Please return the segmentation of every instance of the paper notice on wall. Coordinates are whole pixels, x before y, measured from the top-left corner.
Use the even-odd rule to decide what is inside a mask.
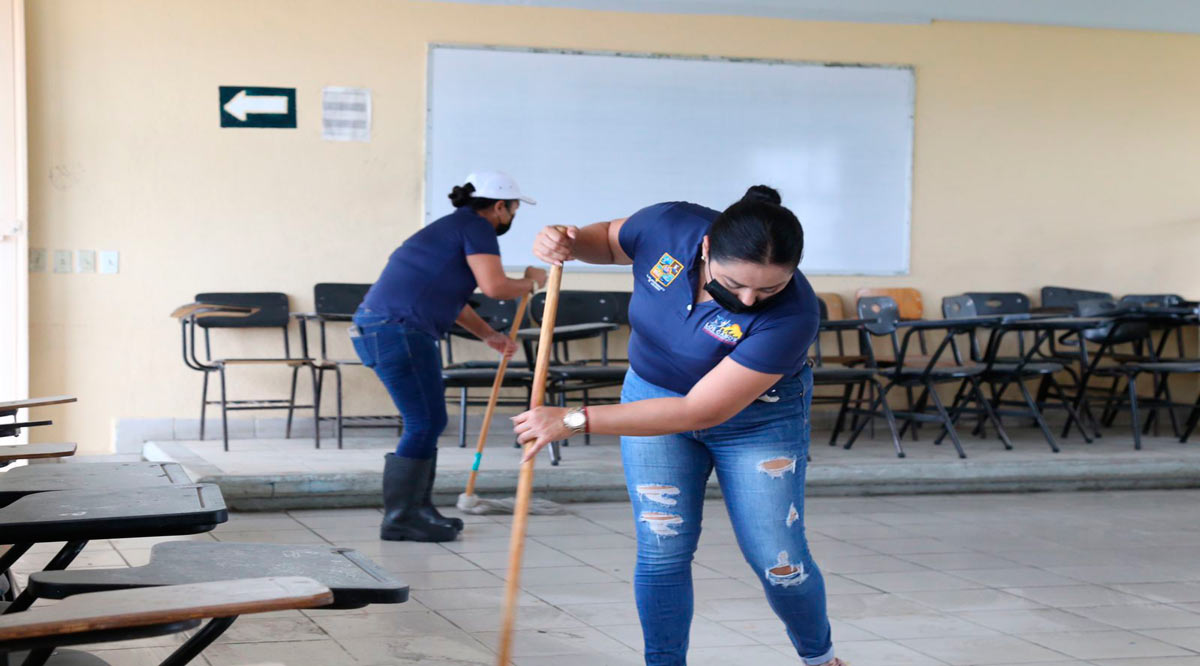
[[[371,99],[370,90],[365,88],[335,87],[323,87],[322,105],[323,109],[322,123],[323,127],[322,137],[327,140],[346,141],[370,141]]]

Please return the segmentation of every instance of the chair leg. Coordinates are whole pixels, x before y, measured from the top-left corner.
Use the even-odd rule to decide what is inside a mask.
[[[857,425],[852,429],[851,434],[847,442],[843,446],[844,450],[849,450],[853,445],[858,437],[866,427],[868,421],[872,420],[874,412],[885,398],[887,388],[885,388],[877,393],[872,385],[872,393],[873,397],[867,410],[868,414],[863,415],[858,421]]]
[[[991,402],[986,398],[978,381],[975,377],[971,377],[970,381],[972,385],[974,395],[986,414],[987,418],[993,425],[1006,450],[1013,450],[1012,442],[1002,424],[999,416],[995,411]]]
[[[210,371],[203,371],[202,399],[200,415],[199,432],[199,439],[204,441],[205,435],[206,411],[208,402],[207,395]]]
[[[582,406],[586,409],[589,404],[589,391],[585,389],[582,392]],[[584,442],[585,446],[590,446],[590,432],[585,431],[584,436]]]
[[[886,390],[879,386],[875,379],[870,380],[876,383],[878,390],[881,395],[880,408],[883,412],[893,441],[893,444],[899,458],[906,457],[896,423],[895,417],[886,399]]]
[[[290,439],[291,437],[294,411],[296,388],[297,390],[299,365],[293,368],[288,407],[285,434],[285,438]]]
[[[1113,381],[1105,400],[1105,404],[1101,414],[1100,421],[1106,427],[1111,427],[1119,409],[1118,404],[1120,400],[1119,393],[1119,389],[1120,377],[1114,376]]]
[[[1136,451],[1142,448],[1139,418],[1139,408],[1137,400],[1136,377],[1136,373],[1129,376],[1127,381],[1131,415],[1131,422],[1134,439],[1134,447]]]
[[[314,443],[316,449],[320,450],[320,426],[321,422],[320,415],[320,402],[323,376],[323,372],[318,371],[315,365],[310,367],[310,372],[312,380],[313,394],[313,401],[312,405],[314,428]]]
[[[334,370],[335,376],[336,400],[336,431],[337,447],[340,451],[343,447],[343,431],[344,427],[343,404],[343,399],[342,376],[340,370],[340,366],[335,366]]]
[[[1175,412],[1175,405],[1169,384],[1170,375],[1166,373],[1161,373],[1162,388],[1167,407],[1166,408],[1174,436],[1179,437],[1181,433],[1178,417]]]
[[[467,387],[463,386],[460,391],[460,408],[459,431],[459,448],[466,448],[467,420],[467,408],[468,396]]]
[[[964,451],[952,421],[936,391],[936,387],[931,384],[933,383],[926,382],[926,392],[932,400],[938,412],[944,426],[948,430],[952,441],[960,458],[965,459],[967,456]]]
[[[227,399],[226,386],[225,367],[222,363],[219,368],[220,377],[220,397],[222,424],[223,450],[227,452],[229,449],[229,438],[227,418]]]
[[[952,422],[956,424],[961,414],[961,410],[969,400],[965,392],[968,380],[964,379],[960,384],[952,402],[949,411],[952,416]],[[940,445],[948,433],[947,429],[943,429],[935,439],[933,443],[936,445]]]
[[[1199,395],[1190,413],[1183,433],[1180,439],[1180,443],[1186,443],[1192,433],[1200,422],[1200,397]]]
[[[567,408],[567,400],[566,393],[559,390],[556,401],[559,407]],[[562,440],[560,446],[566,447],[570,445],[570,441],[568,437],[568,439]]]
[[[1055,379],[1051,375],[1047,375],[1050,382],[1068,415],[1068,421],[1073,420],[1082,425],[1082,419],[1075,409],[1061,384]],[[1080,425],[1079,429],[1086,443],[1090,444],[1094,441],[1084,428]],[[1114,408],[1119,410],[1119,400]]]
[[[830,446],[836,446],[837,439],[844,425],[845,417],[855,385],[851,383],[846,383],[844,387],[842,399],[829,443]],[[861,395],[862,391],[862,384],[859,384]]]
[[[851,416],[849,427],[851,431],[857,429],[859,419],[863,418],[858,411],[862,408],[867,390],[868,383],[864,382],[858,385],[858,395],[853,401],[855,409]],[[870,396],[868,400],[873,403],[875,398],[875,390],[872,385]],[[831,447],[835,443],[831,441]]]
[[[912,391],[911,387],[906,387],[908,399],[908,409],[911,414],[918,414],[924,412],[928,401],[928,389],[923,389],[922,393],[914,404],[912,397]],[[917,442],[917,432],[918,424],[916,419],[908,419],[905,425],[900,428],[900,435],[904,437],[906,430],[911,429],[912,440]]]
[[[1060,452],[1054,437],[1045,421],[1040,409],[1039,404],[1030,393],[1022,378],[1017,378],[1016,382],[1025,401],[1031,411],[1049,446],[1054,453]]]

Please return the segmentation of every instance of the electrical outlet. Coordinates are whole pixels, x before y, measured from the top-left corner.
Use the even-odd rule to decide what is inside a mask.
[[[81,273],[92,273],[96,272],[96,254],[95,250],[77,250],[76,255],[76,272]]]
[[[45,273],[47,270],[47,250],[44,248],[30,248],[29,253],[29,272],[34,273]]]
[[[72,252],[69,250],[55,250],[53,257],[53,273],[71,273],[73,267]]]
[[[99,273],[104,274],[117,274],[119,271],[119,251],[99,251]]]

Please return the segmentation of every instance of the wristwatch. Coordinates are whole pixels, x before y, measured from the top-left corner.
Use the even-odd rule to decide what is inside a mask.
[[[587,416],[584,409],[577,408],[569,411],[565,414],[562,420],[563,425],[573,434],[578,434],[584,432],[587,428]]]

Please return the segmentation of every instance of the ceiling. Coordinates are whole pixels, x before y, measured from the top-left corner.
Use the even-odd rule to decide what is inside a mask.
[[[630,12],[728,15],[810,20],[919,24],[934,21],[994,22],[1186,33],[1200,33],[1200,0],[441,0],[447,2],[498,5],[557,7]]]

